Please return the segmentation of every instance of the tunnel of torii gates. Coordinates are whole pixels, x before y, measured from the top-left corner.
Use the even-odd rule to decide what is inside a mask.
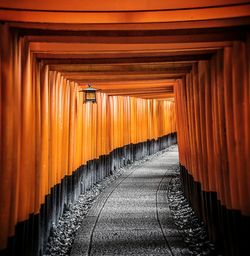
[[[160,0],[136,1],[132,0],[120,1],[82,1],[78,0],[64,1],[34,1],[2,0],[0,4],[0,95],[1,99],[0,116],[1,123],[0,160],[0,250],[2,255],[43,255],[52,223],[57,222],[65,206],[77,199],[80,194],[121,166],[171,145],[178,138],[180,165],[185,194],[195,211],[208,228],[209,236],[224,255],[246,255],[243,251],[250,239],[249,227],[250,211],[250,39],[250,5],[248,0],[214,0],[170,1]],[[83,93],[78,92],[89,83],[99,89],[96,104],[83,103]]]

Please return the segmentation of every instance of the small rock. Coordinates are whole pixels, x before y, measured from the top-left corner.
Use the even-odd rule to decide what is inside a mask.
[[[170,204],[169,207],[176,225],[179,229],[179,231],[182,235],[184,240],[188,247],[188,249],[185,255],[194,255],[199,256],[197,255],[203,256],[201,255],[219,256],[215,251],[215,246],[208,240],[208,236],[204,224],[201,222],[199,220],[195,213],[189,204],[188,200],[185,197],[183,193],[181,181],[179,173],[179,169],[175,171],[175,176],[172,178],[168,192],[168,199]]]

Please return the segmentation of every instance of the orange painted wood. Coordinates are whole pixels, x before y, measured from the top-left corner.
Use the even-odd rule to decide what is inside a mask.
[[[90,12],[84,10],[80,12],[68,11],[49,12],[44,10],[31,11],[33,10],[0,9],[0,14],[1,20],[10,21],[49,23],[88,24],[101,24],[106,23],[115,24],[120,23],[124,24],[129,23],[140,23],[173,22],[178,22],[202,20],[208,20],[234,18],[249,16],[249,3],[242,3],[241,5],[231,6],[221,6],[217,7],[215,6],[211,8],[185,9],[170,10],[144,11],[143,12],[135,11],[128,13],[126,11],[110,12],[100,12],[96,11]]]
[[[249,155],[249,80],[249,36],[246,42],[240,41],[235,41],[232,46],[226,47],[222,50],[217,52],[210,61],[199,61],[197,65],[195,63],[191,72],[186,75],[186,80],[179,80],[175,88],[176,113],[180,161],[189,171],[196,181],[200,182],[203,190],[217,192],[217,196],[221,203],[229,209],[240,210],[242,214],[250,216],[250,193],[249,186],[250,182]]]
[[[97,104],[83,104],[83,96],[77,83],[66,79],[61,73],[54,70],[50,70],[48,66],[40,62],[36,62],[27,42],[22,38],[11,38],[8,26],[1,26],[0,55],[1,114],[0,171],[0,224],[1,228],[0,237],[0,250],[6,247],[8,237],[14,235],[15,226],[18,222],[28,219],[30,213],[38,213],[47,195],[52,187],[61,182],[65,175],[70,175],[80,166],[91,160],[110,153],[114,149],[132,143],[137,143],[156,138],[176,131],[175,103],[173,101],[150,99],[144,99],[126,96],[109,96],[103,93],[97,92]]]

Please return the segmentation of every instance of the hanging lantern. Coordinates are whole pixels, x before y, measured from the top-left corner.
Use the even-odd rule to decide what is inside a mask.
[[[84,92],[84,103],[90,102],[95,103],[96,103],[96,93],[97,89],[93,88],[90,83],[89,85],[88,83],[88,87],[80,91],[80,92]]]

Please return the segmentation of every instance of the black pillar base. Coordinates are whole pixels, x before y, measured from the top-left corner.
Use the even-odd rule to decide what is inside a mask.
[[[159,138],[156,140],[150,140],[141,143],[125,145],[125,146],[114,150],[108,155],[104,155],[96,159],[88,161],[86,165],[82,165],[69,176],[65,176],[61,181],[61,183],[56,185],[50,190],[50,194],[46,196],[45,203],[41,206],[39,214],[31,214],[28,220],[18,223],[15,230],[15,236],[9,238],[8,247],[4,250],[0,251],[0,256],[42,256],[45,251],[51,228],[53,223],[57,223],[64,210],[64,208],[78,199],[79,195],[90,189],[95,184],[111,174],[120,168],[137,160],[139,160],[146,156],[154,153],[176,143],[176,132]]]
[[[190,204],[196,213],[200,220],[204,222],[207,228],[210,240],[214,243],[218,251],[224,255],[229,256],[239,256],[246,255],[246,253],[249,249],[250,239],[250,216],[243,216],[240,211],[236,210],[228,209],[225,206],[221,205],[220,201],[218,200],[216,192],[208,192],[202,191],[201,186],[199,182],[194,181],[193,177],[190,175],[185,167],[181,165],[180,167],[184,193]]]

